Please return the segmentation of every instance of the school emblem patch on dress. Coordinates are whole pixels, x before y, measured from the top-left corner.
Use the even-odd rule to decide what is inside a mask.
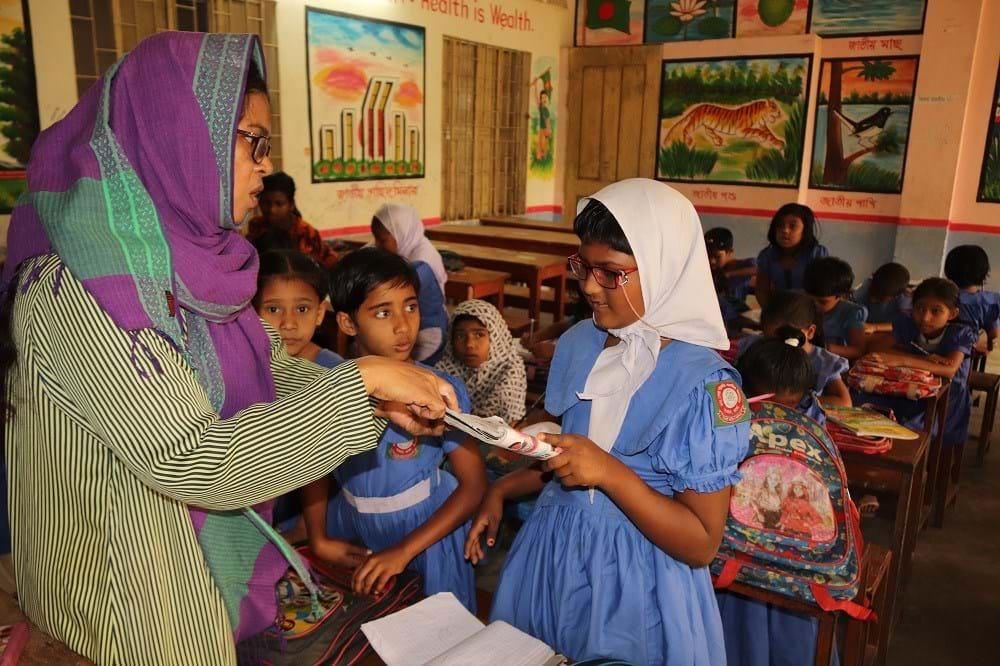
[[[419,437],[415,437],[407,442],[391,443],[387,450],[387,457],[396,460],[407,460],[417,458],[420,452]]]
[[[740,387],[734,382],[730,380],[706,384],[706,388],[709,392],[713,402],[713,420],[716,427],[726,426],[749,420],[750,416],[745,397]]]

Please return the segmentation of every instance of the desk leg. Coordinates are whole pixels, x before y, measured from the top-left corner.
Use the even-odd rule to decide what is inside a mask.
[[[496,297],[496,306],[498,310],[502,313],[504,310],[505,305],[504,303],[505,291],[504,289],[505,281],[500,281],[499,288],[495,295]]]
[[[534,282],[531,289],[528,312],[530,318],[535,320],[537,324],[540,320],[541,304],[542,278],[536,274]]]
[[[909,566],[919,524],[922,504],[921,482],[926,458],[925,454],[912,474],[902,474],[900,490],[895,519],[893,541],[893,553],[889,569],[884,616],[879,618],[878,632],[881,636],[876,664],[883,665],[887,657],[887,649],[897,621],[902,613],[902,602],[909,575]]]
[[[835,640],[836,628],[836,619],[837,615],[834,613],[824,613],[818,620],[819,627],[818,628],[816,650],[814,662],[815,666],[830,666],[831,662],[832,647]]]
[[[557,278],[555,288],[555,310],[553,322],[557,322],[563,319],[565,310],[566,292],[566,278],[565,274],[560,274]]]

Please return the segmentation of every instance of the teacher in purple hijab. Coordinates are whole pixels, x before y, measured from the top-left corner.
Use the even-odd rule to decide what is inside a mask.
[[[375,447],[387,417],[417,434],[434,431],[446,405],[456,405],[452,388],[429,371],[379,358],[362,358],[329,371],[287,355],[279,338],[248,306],[255,288],[259,258],[237,229],[256,206],[264,175],[270,174],[270,108],[260,43],[250,35],[161,33],[146,40],[112,67],[66,117],[38,137],[27,169],[28,191],[18,202],[11,221],[0,316],[0,370],[3,374],[4,449],[8,473],[12,550],[21,607],[39,627],[99,664],[234,664],[238,645],[249,645],[273,624],[276,614],[274,584],[289,567],[302,565],[269,526],[272,499],[327,474],[349,456]]]

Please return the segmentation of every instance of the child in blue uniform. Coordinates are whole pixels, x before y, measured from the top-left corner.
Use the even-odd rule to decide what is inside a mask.
[[[329,501],[326,479],[307,486],[304,496],[304,510],[311,548],[320,556],[337,563],[356,566],[353,589],[365,594],[382,588],[390,578],[407,568],[420,572],[426,595],[450,591],[471,611],[476,611],[473,570],[462,554],[468,527],[467,520],[480,501],[486,484],[484,466],[474,442],[452,431],[443,437],[414,437],[392,424],[385,432],[376,449],[350,458],[332,473],[341,491]],[[344,257],[331,272],[332,302],[340,329],[355,337],[359,353],[401,360],[409,359],[421,323],[417,305],[418,279],[413,269],[403,258],[375,248],[363,248]],[[463,412],[471,408],[463,384],[441,371],[439,375],[453,383]],[[361,560],[345,549],[350,542],[361,542],[369,551]],[[454,474],[439,469],[446,455]]]
[[[716,227],[705,233],[705,240],[709,261],[719,298],[723,318],[728,328],[739,326],[739,315],[748,309],[746,298],[752,290],[753,281],[756,275],[756,258],[735,259],[734,254],[734,239],[731,231],[723,227]]]
[[[314,343],[313,338],[326,313],[325,303],[328,295],[328,275],[315,259],[295,250],[275,250],[261,253],[257,291],[253,304],[259,316],[277,330],[290,356],[307,359],[324,367],[333,368],[343,360],[339,355]],[[300,538],[304,527],[301,521],[301,504],[298,490],[277,498],[273,512],[273,522],[291,541]]]
[[[789,290],[800,290],[804,288],[804,275],[806,267],[813,259],[829,256],[828,249],[818,242],[818,227],[813,211],[807,206],[791,202],[781,207],[772,218],[767,237],[769,244],[757,256],[757,278],[755,290],[757,300],[763,307],[767,303],[773,292],[780,289]]]
[[[945,275],[960,288],[959,319],[972,325],[977,332],[986,332],[986,346],[981,351],[992,351],[995,339],[1000,335],[1000,293],[985,290],[984,285],[991,271],[988,256],[981,247],[974,245],[962,245],[953,249],[948,253],[945,264]]]
[[[926,370],[938,376],[951,379],[945,423],[944,446],[963,445],[968,435],[971,401],[968,389],[969,357],[979,335],[971,326],[957,320],[959,313],[959,290],[955,283],[943,278],[928,278],[917,287],[913,295],[913,309],[910,316],[901,316],[894,321],[892,335],[873,339],[870,345],[871,360],[891,366],[904,366]],[[857,405],[868,402],[891,407],[901,423],[913,429],[923,429],[924,404],[904,398],[875,395],[852,390],[852,396]]]
[[[724,630],[728,666],[804,666],[814,664],[818,627],[817,619],[721,590],[717,594]],[[786,325],[776,328],[774,337],[764,338],[754,343],[737,361],[737,369],[743,378],[745,391],[750,396],[773,394],[769,400],[796,409],[822,424],[827,421],[813,389],[815,378],[805,349],[806,337],[798,328]],[[831,663],[839,663],[834,655]]]
[[[854,293],[853,300],[867,309],[866,333],[887,332],[892,331],[892,322],[897,316],[911,311],[912,303],[909,291],[910,274],[907,268],[899,263],[889,262],[879,267]]]
[[[841,377],[849,368],[848,360],[824,348],[824,335],[820,328],[820,319],[818,309],[813,299],[808,295],[798,292],[780,291],[775,294],[761,313],[761,327],[765,336],[774,337],[781,326],[790,326],[800,331],[804,337],[803,349],[807,353],[815,378],[814,390],[820,396],[819,401],[825,405],[852,406],[849,389]]]
[[[545,486],[541,469],[530,468],[511,473],[493,484],[474,522],[465,550],[474,562],[481,558],[480,534],[493,538],[504,500],[544,489],[513,545],[500,577],[491,618],[508,622],[576,660],[614,657],[635,665],[704,666],[725,664],[720,621],[708,569],[721,541],[732,486],[739,478],[737,466],[748,450],[749,412],[735,371],[713,350],[728,348],[696,211],[681,194],[661,183],[643,178],[618,182],[581,201],[573,228],[582,242],[569,264],[593,310],[593,319],[579,323],[562,337],[553,359],[547,388],[546,411],[562,417],[562,434],[542,437],[563,451],[543,465],[554,477]]]
[[[863,306],[850,300],[854,277],[853,271],[848,263],[836,257],[825,257],[814,260],[807,266],[804,277],[804,289],[813,299],[822,318],[823,337],[829,350],[851,361],[861,357],[866,350],[865,323],[868,313]]]
[[[420,330],[412,354],[412,359],[433,366],[441,359],[445,349],[448,323],[444,292],[447,276],[440,254],[425,236],[423,223],[416,210],[409,206],[397,204],[385,204],[377,210],[371,221],[371,228],[377,247],[401,256],[414,267],[420,282],[418,297],[420,312]]]

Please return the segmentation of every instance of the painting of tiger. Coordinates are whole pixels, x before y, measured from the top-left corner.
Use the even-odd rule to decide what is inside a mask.
[[[680,120],[673,125],[663,138],[662,147],[667,147],[677,141],[682,141],[690,148],[694,148],[694,134],[702,129],[715,146],[720,147],[725,143],[722,135],[741,136],[770,144],[779,149],[785,147],[785,141],[774,134],[771,127],[782,119],[783,113],[777,102],[773,98],[757,100],[732,108],[715,104],[703,103],[694,106],[684,114]]]

